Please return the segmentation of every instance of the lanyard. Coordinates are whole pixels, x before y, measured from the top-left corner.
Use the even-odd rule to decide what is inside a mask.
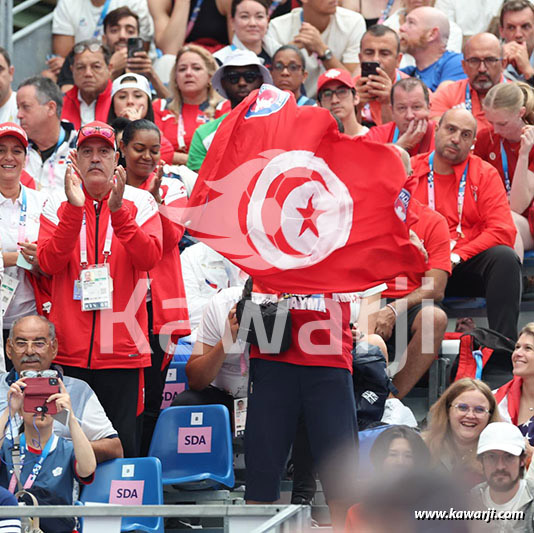
[[[106,1],[101,12],[94,32],[93,37],[93,38],[97,38],[100,37],[101,33],[101,28],[102,30],[104,20],[106,16],[110,6],[111,0],[106,0]]]
[[[392,141],[393,145],[394,144],[396,143],[399,137],[399,132],[400,134],[398,127],[395,127],[394,133]]]
[[[268,12],[268,17],[270,18],[274,12],[282,2],[284,0],[273,0],[271,4],[270,5]]]
[[[181,110],[178,118],[177,135],[177,140],[179,149],[181,150],[185,149],[186,146],[185,141],[185,129],[183,115],[182,111]]]
[[[388,17],[394,2],[394,0],[388,0],[387,6],[386,7],[382,12],[380,17],[377,22],[377,24],[383,24],[383,23]]]
[[[18,242],[25,242],[26,232],[27,208],[27,201],[26,188],[21,185],[22,193],[20,215],[19,219],[18,238]]]
[[[468,169],[468,163],[467,163],[460,181],[459,187],[457,204],[458,216],[458,224],[456,229],[458,237],[463,237],[461,226],[465,196],[465,192]],[[433,151],[429,157],[429,168],[430,170],[427,178],[428,188],[428,204],[431,209],[435,211],[436,210],[435,199],[434,176],[434,171],[433,164],[435,152]]]
[[[34,466],[31,473],[22,487],[26,490],[30,489],[33,485],[42,468],[43,464],[50,452],[53,446],[57,442],[58,436],[52,435],[49,439],[45,447],[42,451],[39,461]],[[18,470],[21,474],[23,468],[26,451],[26,443],[25,434],[22,434],[20,438],[20,466]],[[9,490],[13,493],[15,492],[15,487],[17,483],[17,476],[15,472],[15,466],[13,463],[11,473],[12,475],[9,486]]]
[[[49,159],[49,185],[52,190],[55,183],[54,168],[55,160],[57,152],[60,146],[64,142],[66,135],[65,130],[60,126],[60,133],[57,144],[55,148],[53,153]]]
[[[193,29],[195,23],[197,19],[201,8],[203,3],[203,0],[197,0],[189,20],[187,25],[186,32],[186,39],[188,38]]]
[[[470,112],[472,112],[472,101],[471,96],[469,83],[466,84],[465,99],[465,105],[466,109]]]
[[[511,185],[509,177],[509,171],[507,154],[504,147],[502,139],[500,144],[501,152],[501,158],[503,171],[504,175],[506,191],[508,198],[510,195]]]
[[[83,268],[88,265],[87,256],[87,240],[86,219],[85,210],[84,210],[81,230],[80,235],[80,264]],[[108,221],[108,226],[106,232],[105,242],[103,250],[104,260],[105,264],[109,255],[111,255],[111,247],[112,237],[113,231],[111,221],[111,214]],[[95,257],[95,263],[98,263],[98,257]]]

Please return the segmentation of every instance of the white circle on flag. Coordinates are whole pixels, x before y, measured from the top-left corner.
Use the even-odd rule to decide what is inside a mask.
[[[247,215],[247,227],[249,236],[263,259],[281,270],[306,267],[320,262],[337,249],[345,245],[349,237],[352,226],[353,212],[353,202],[349,191],[345,184],[340,180],[323,159],[308,151],[289,151],[274,157],[264,168],[258,178],[250,199]],[[302,184],[300,179],[284,199],[281,208],[279,225],[281,232],[294,253],[286,253],[273,243],[271,239],[266,233],[263,219],[264,215],[264,205],[272,183],[283,174],[297,169],[308,169],[298,177],[310,177]],[[317,173],[322,180],[312,179],[313,172]],[[284,180],[292,180],[292,176],[284,176]]]

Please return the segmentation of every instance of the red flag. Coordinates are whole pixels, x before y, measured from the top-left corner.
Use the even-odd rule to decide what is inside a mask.
[[[261,283],[277,291],[299,293],[361,291],[408,271],[422,272],[426,270],[422,255],[409,241],[405,222],[411,193],[405,189],[406,177],[400,158],[392,149],[359,138],[353,139],[339,133],[335,121],[327,110],[307,106],[298,108],[292,95],[269,85],[264,85],[255,91],[223,120],[214,138],[194,188],[183,221],[190,233],[229,259]]]

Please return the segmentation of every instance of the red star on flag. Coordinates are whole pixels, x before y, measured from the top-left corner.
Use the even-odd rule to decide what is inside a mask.
[[[313,199],[313,195],[309,197],[307,206],[304,208],[296,208],[302,216],[303,220],[300,232],[299,237],[309,228],[318,238],[319,234],[317,227],[317,220],[320,215],[326,211],[320,210],[315,208],[312,203]]]

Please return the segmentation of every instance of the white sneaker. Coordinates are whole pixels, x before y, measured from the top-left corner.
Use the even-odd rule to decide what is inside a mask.
[[[404,425],[415,428],[418,424],[414,415],[410,408],[405,405],[397,398],[387,398],[385,404],[384,411],[381,422],[393,425]]]

